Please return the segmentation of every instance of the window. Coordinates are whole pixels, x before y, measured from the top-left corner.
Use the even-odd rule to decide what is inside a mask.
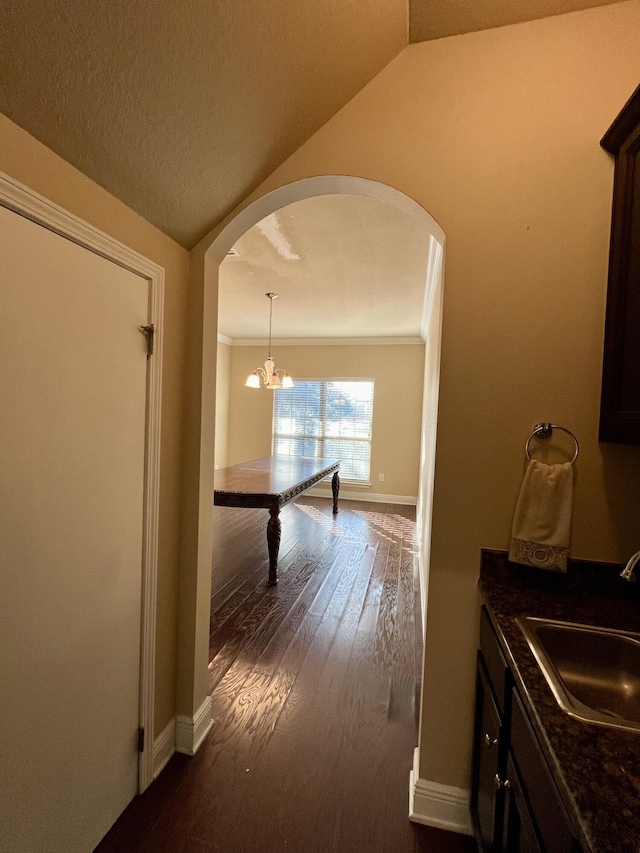
[[[369,482],[374,382],[370,380],[296,380],[295,388],[274,393],[273,453],[277,455],[288,455],[336,458],[341,460],[340,475],[342,479],[363,482]]]

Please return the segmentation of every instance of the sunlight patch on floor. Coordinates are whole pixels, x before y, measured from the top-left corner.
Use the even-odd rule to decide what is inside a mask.
[[[348,513],[361,519],[372,532],[389,541],[403,541],[403,550],[416,554],[416,526],[415,522],[401,515],[390,513],[362,510],[353,510],[342,508],[342,512]],[[340,515],[336,516],[314,506],[302,503],[293,504],[294,509],[303,513],[309,518],[337,536],[356,541],[359,537],[352,532],[341,531],[339,524]]]
[[[294,510],[304,513],[307,517],[335,535],[348,541],[353,542],[360,541],[360,535],[350,530],[344,530],[340,528],[339,523],[340,522],[339,513],[337,516],[323,512],[314,506],[300,503],[291,505]]]
[[[354,510],[354,514],[366,519],[372,527],[390,534],[397,538],[402,538],[408,540],[412,543],[415,541],[416,529],[416,523],[402,516],[395,514],[358,510]]]

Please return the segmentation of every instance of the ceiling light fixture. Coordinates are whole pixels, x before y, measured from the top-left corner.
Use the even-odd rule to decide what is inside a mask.
[[[259,367],[250,374],[245,383],[245,387],[256,388],[260,388],[260,377],[265,387],[272,390],[277,390],[293,388],[294,384],[292,379],[283,368],[276,369],[271,353],[272,321],[273,300],[279,296],[275,293],[266,293],[265,295],[269,298],[270,302],[269,337],[268,352],[267,359],[264,364],[264,368]]]

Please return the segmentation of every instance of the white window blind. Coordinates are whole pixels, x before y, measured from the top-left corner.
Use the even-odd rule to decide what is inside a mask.
[[[274,397],[273,440],[273,453],[277,455],[287,455],[335,458],[341,460],[340,475],[342,479],[363,482],[369,482],[374,384],[372,380],[297,380],[294,389],[275,392]]]

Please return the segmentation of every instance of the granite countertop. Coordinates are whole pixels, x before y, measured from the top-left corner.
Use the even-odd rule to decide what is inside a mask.
[[[574,719],[560,709],[515,620],[521,614],[640,632],[640,584],[631,584],[618,578],[620,565],[571,560],[566,576],[508,563],[506,552],[483,550],[479,586],[507,660],[513,671],[520,694],[523,699],[577,835],[585,853],[640,853],[640,731],[614,729]]]

